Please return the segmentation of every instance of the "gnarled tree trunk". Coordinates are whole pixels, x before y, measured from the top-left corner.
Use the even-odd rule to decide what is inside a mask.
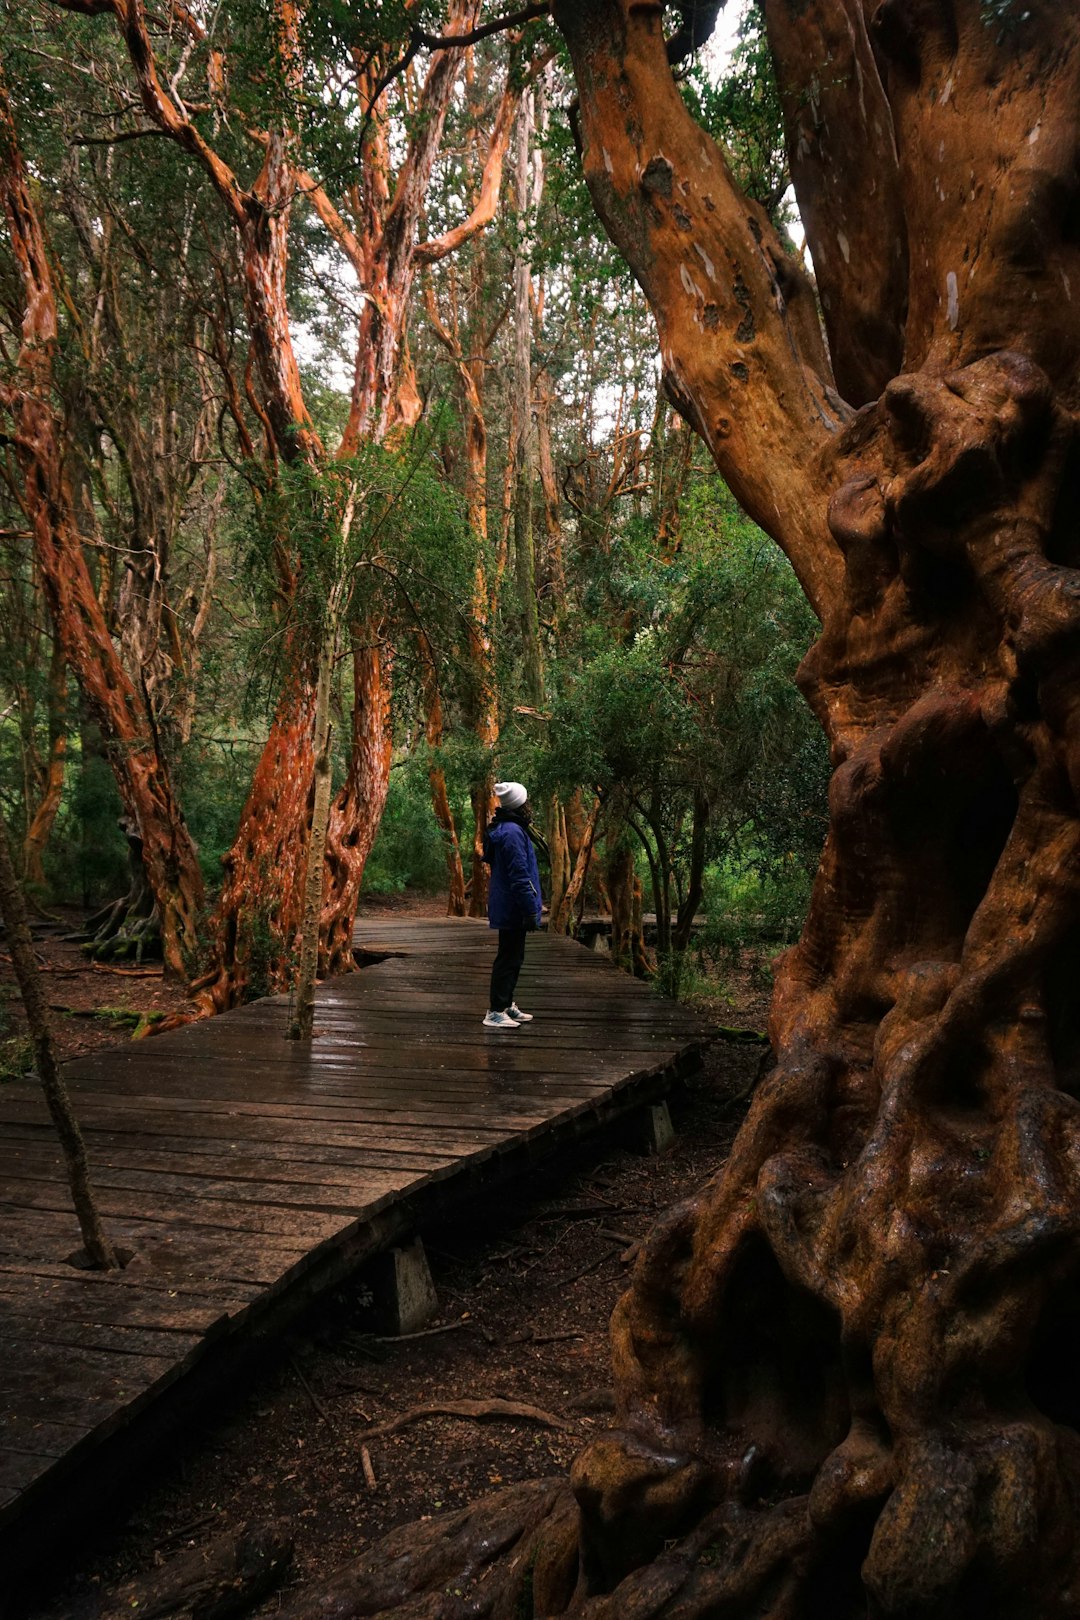
[[[1080,14],[1039,0],[989,5],[979,0],[768,0],[773,49],[798,135],[797,176],[844,406],[818,342],[808,292],[761,214],[735,192],[721,155],[689,118],[672,85],[657,6],[622,0],[555,0],[579,85],[585,168],[599,213],[647,292],[659,323],[667,389],[704,438],[746,509],[785,547],[824,625],[799,679],[833,746],[830,829],[804,935],[780,966],[770,1025],[776,1057],[721,1176],[654,1229],[612,1323],[617,1419],[575,1462],[572,1503],[545,1486],[439,1527],[432,1542],[473,1570],[469,1611],[637,1620],[640,1616],[1043,1620],[1080,1615],[1080,1410],[1075,1373],[1080,1344],[1080,622],[1078,375]],[[430,1589],[416,1538],[398,1567],[398,1594]],[[712,8],[683,6],[688,39]],[[394,1613],[451,1613],[421,1598]]]
[[[714,1558],[686,1546],[678,1612],[711,1614],[726,1591],[770,1614],[962,1615],[1080,1613],[1072,1523],[1080,1490],[1080,1411],[1074,1391],[1080,1222],[1075,1071],[1080,1033],[1072,990],[1080,938],[1077,697],[1075,367],[1080,331],[1065,289],[1080,263],[1053,196],[1076,198],[1078,20],[1038,5],[1001,26],[977,4],[874,8],[878,77],[858,6],[775,4],[770,10],[777,59],[802,69],[847,13],[851,41],[834,65],[819,135],[820,172],[842,161],[860,106],[869,126],[855,162],[877,153],[888,205],[871,207],[852,181],[842,196],[849,235],[879,268],[896,262],[882,222],[898,209],[914,244],[902,371],[888,302],[849,358],[834,337],[842,384],[855,398],[885,392],[817,448],[814,511],[797,523],[783,511],[799,477],[786,454],[773,472],[733,438],[785,398],[768,374],[782,363],[758,302],[763,278],[739,271],[739,225],[712,235],[708,215],[726,207],[699,134],[656,96],[659,19],[604,3],[565,23],[582,89],[587,165],[598,207],[649,292],[660,321],[669,384],[750,508],[786,547],[825,620],[800,682],[830,736],[835,764],[829,837],[804,937],[780,971],[770,1025],[778,1066],[759,1093],[723,1176],[654,1234],[614,1323],[618,1424],[577,1462],[583,1575],[594,1592],[641,1588],[645,1563],[713,1518]],[[842,248],[831,275],[818,271],[831,332],[865,281]],[[816,364],[807,387],[824,420],[829,411],[828,373]],[[770,253],[751,217],[744,248]],[[838,216],[823,184],[820,211],[835,231]],[[791,308],[775,261],[767,283]],[[799,333],[805,374],[814,352]]]
[[[145,704],[125,671],[111,637],[84,556],[60,444],[60,431],[51,396],[58,327],[55,289],[44,240],[3,82],[0,78],[0,188],[21,289],[21,340],[15,385],[3,388],[0,400],[12,419],[14,449],[23,480],[23,502],[57,640],[103,733],[126,811],[138,825],[149,884],[160,907],[165,961],[172,973],[186,974],[197,956],[199,919],[204,897],[201,870]]]

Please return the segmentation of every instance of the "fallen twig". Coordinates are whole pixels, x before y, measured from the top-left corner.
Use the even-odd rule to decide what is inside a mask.
[[[582,1339],[586,1336],[582,1332],[569,1331],[543,1335],[539,1335],[532,1332],[513,1335],[505,1342],[509,1345],[529,1344],[536,1345],[544,1345],[578,1339]]]
[[[39,973],[52,973],[57,971],[56,967],[48,962],[44,955],[35,949],[34,954]],[[8,965],[13,965],[11,954],[0,953],[0,961]]]
[[[579,1433],[577,1426],[556,1415],[529,1404],[497,1398],[485,1400],[466,1399],[431,1403],[413,1407],[393,1418],[364,1431],[366,1440],[389,1434],[425,1417],[448,1416],[475,1420],[496,1419],[526,1421],[572,1433]]]
[[[212,1512],[203,1515],[177,1528],[160,1538],[151,1545],[151,1551],[157,1551],[174,1542],[186,1539],[197,1531],[214,1522],[221,1517],[220,1512]]]
[[[632,1245],[640,1241],[635,1237],[619,1230],[605,1227],[599,1227],[597,1235],[609,1241],[625,1245]]]
[[[569,1205],[543,1210],[529,1217],[529,1224],[557,1219],[587,1219],[597,1217],[640,1213],[636,1206],[619,1206],[604,1202],[599,1202],[593,1205]]]
[[[385,1397],[385,1389],[379,1389],[356,1378],[343,1378],[339,1377],[336,1381],[335,1392],[350,1394],[360,1392],[380,1398]]]
[[[370,1454],[366,1445],[361,1445],[361,1463],[366,1483],[373,1492],[377,1487],[377,1479]]]
[[[437,1326],[404,1334],[376,1336],[375,1343],[394,1344],[429,1338],[454,1331],[474,1327],[473,1323],[466,1321],[456,1321],[451,1323]]]
[[[614,1251],[609,1249],[605,1252],[571,1275],[557,1279],[551,1283],[543,1286],[547,1289],[556,1287],[564,1288],[569,1286],[592,1272],[614,1257]]]
[[[91,961],[90,966],[92,971],[114,975],[138,978],[162,978],[164,974],[164,966],[145,968],[128,968],[111,965],[96,961]]]
[[[327,1425],[332,1432],[335,1430],[335,1424],[325,1406],[316,1394],[295,1358],[290,1358],[291,1365],[299,1381],[307,1395],[315,1412]]]

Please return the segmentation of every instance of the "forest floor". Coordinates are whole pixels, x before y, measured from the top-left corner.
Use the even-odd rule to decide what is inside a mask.
[[[33,1586],[3,1620],[83,1620],[145,1608],[143,1581],[186,1552],[255,1523],[278,1522],[296,1539],[293,1567],[283,1591],[250,1613],[270,1618],[284,1599],[363,1551],[396,1526],[456,1508],[505,1484],[563,1472],[589,1435],[605,1424],[611,1404],[607,1322],[628,1279],[639,1242],[662,1210],[694,1193],[723,1163],[755,1082],[763,1048],[719,1041],[707,1052],[703,1069],[671,1097],[676,1142],[662,1157],[647,1156],[628,1132],[611,1132],[578,1145],[498,1191],[459,1209],[426,1244],[442,1310],[433,1333],[387,1342],[374,1333],[368,1291],[360,1279],[319,1303],[279,1341],[241,1386],[224,1393],[142,1479],[127,1508],[94,1536],[93,1549]],[[172,1011],[174,993],[159,979],[115,979],[123,994],[101,993],[102,974],[57,975],[53,1001],[78,1010],[96,1001],[139,1010]],[[509,1416],[413,1415],[416,1408],[461,1400],[516,1402],[543,1410],[549,1423]],[[760,1030],[765,1018],[764,994],[744,978],[727,985],[722,1022]],[[104,1022],[69,1014],[57,1024],[65,1057],[118,1036]],[[47,967],[71,968],[70,947],[49,938],[38,944]],[[439,911],[438,902],[403,896],[387,908]],[[368,1429],[408,1415],[403,1427],[365,1439]]]

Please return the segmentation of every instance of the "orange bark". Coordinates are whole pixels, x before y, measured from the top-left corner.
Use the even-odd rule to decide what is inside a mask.
[[[391,703],[394,654],[391,644],[382,642],[378,625],[366,625],[356,630],[353,658],[354,676],[354,701],[351,754],[347,777],[332,807],[326,854],[326,869],[321,930],[325,954],[320,968],[327,974],[350,970],[354,966],[352,936],[364,868],[380,824],[388,789],[393,747]]]
[[[430,282],[424,292],[430,326],[455,362],[462,403],[465,461],[464,493],[469,527],[479,543],[468,632],[468,651],[471,674],[470,723],[479,744],[491,758],[499,735],[498,697],[491,630],[496,598],[488,572],[487,429],[484,411],[484,380],[495,329],[486,334],[472,331],[464,343],[455,316],[453,327],[441,321]],[[483,857],[483,835],[494,808],[494,775],[490,772],[470,787],[473,821],[468,915],[478,918],[486,915],[489,870]],[[470,290],[474,325],[478,322],[484,285],[484,259],[478,252],[474,260]]]
[[[16,455],[23,475],[23,500],[57,638],[107,742],[123,803],[140,830],[147,877],[161,911],[164,956],[170,971],[182,975],[196,958],[203,887],[198,861],[142,701],[124,669],[105,622],[84,555],[62,457],[59,425],[51,403],[52,367],[57,338],[56,297],[44,242],[3,83],[0,79],[0,186],[23,297],[22,330],[16,384],[5,388],[0,400],[11,416]]]
[[[433,761],[429,769],[429,781],[435,818],[444,838],[448,877],[448,896],[447,915],[462,917],[466,914],[465,883],[457,831],[449,799],[444,770]],[[442,745],[444,734],[442,700],[433,652],[427,634],[421,631],[417,637],[421,666],[421,681],[426,719],[425,738],[429,749],[436,750]]]

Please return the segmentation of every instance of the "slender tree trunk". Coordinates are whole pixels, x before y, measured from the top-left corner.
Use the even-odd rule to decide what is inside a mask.
[[[538,376],[536,394],[538,463],[543,503],[546,543],[542,570],[546,589],[550,594],[553,614],[557,620],[566,610],[566,584],[560,496],[552,444],[551,418],[554,401],[554,393],[550,378],[545,370]]]
[[[488,527],[487,504],[487,434],[482,409],[482,367],[477,367],[466,411],[467,476],[466,495],[470,526],[481,545],[475,573],[469,639],[474,734],[487,759],[491,760],[499,737],[499,707],[491,626],[495,604],[495,584],[489,577],[487,553]],[[489,872],[483,857],[483,835],[494,803],[494,775],[490,765],[482,777],[470,785],[473,830],[470,879],[469,916],[485,917],[486,913]]]
[[[710,812],[708,802],[699,788],[694,791],[690,860],[686,890],[680,903],[672,937],[672,946],[676,952],[683,953],[687,950],[692,932],[694,919],[703,896],[706,859],[706,843]]]
[[[632,925],[633,917],[634,860],[633,849],[623,829],[609,828],[606,841],[608,852],[606,875],[611,907],[611,954],[615,966],[631,971],[633,966]]]
[[[432,761],[429,767],[429,780],[434,815],[444,841],[448,875],[448,915],[461,917],[466,914],[465,883],[457,832],[448,794],[444,770],[435,762],[434,754],[443,743],[443,719],[441,695],[433,651],[426,633],[421,630],[417,636],[421,668],[421,681],[425,712],[425,738],[428,749],[432,751]]]
[[[549,918],[553,918],[559,914],[566,891],[570,881],[572,868],[567,837],[565,808],[556,794],[552,799],[548,819],[548,840],[551,864],[551,890],[549,898]]]
[[[306,849],[299,960],[294,989],[294,1011],[286,1036],[293,1040],[310,1039],[313,1033],[314,997],[319,951],[320,919],[326,845],[330,810],[332,779],[330,696],[337,641],[337,620],[331,615],[323,634],[319,657],[314,718],[314,774],[310,830]]]
[[[583,899],[602,802],[598,796],[594,801],[586,822],[583,836],[576,855],[573,872],[556,912],[549,908],[549,928],[551,932],[566,934],[572,930],[574,909]]]
[[[381,820],[388,789],[393,750],[392,701],[394,649],[382,639],[380,625],[368,622],[354,630],[354,701],[352,743],[348,773],[332,807],[327,845],[321,931],[325,957],[320,970],[327,975],[353,968],[353,931],[364,868]]]
[[[60,1073],[50,1030],[46,999],[41,984],[29,929],[25,903],[12,861],[6,828],[0,819],[0,914],[28,1021],[35,1055],[35,1067],[62,1147],[72,1197],[87,1255],[92,1265],[101,1269],[116,1269],[120,1263],[105,1232],[95,1202],[83,1139]]]
[[[518,240],[514,265],[514,382],[517,429],[514,452],[514,483],[513,530],[515,579],[521,615],[524,666],[523,689],[527,702],[536,707],[543,702],[543,677],[536,589],[535,550],[532,515],[535,474],[535,434],[533,418],[531,353],[532,339],[529,163],[532,137],[532,94],[523,97],[518,117],[516,189]]]
[[[640,979],[653,978],[655,968],[644,938],[642,885],[635,869],[634,847],[628,827],[614,818],[608,825],[607,839],[610,852],[605,872],[612,920],[612,954],[616,965]]]
[[[47,698],[49,745],[43,790],[31,817],[23,843],[23,860],[27,882],[40,886],[46,885],[43,858],[63,795],[67,755],[67,664],[59,637],[54,639],[49,668]]]

